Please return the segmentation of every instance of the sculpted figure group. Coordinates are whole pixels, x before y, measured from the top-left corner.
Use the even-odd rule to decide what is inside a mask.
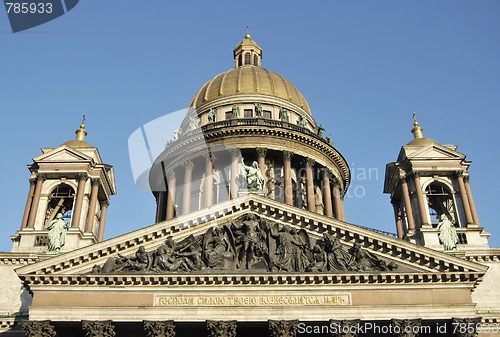
[[[118,273],[133,272],[154,273],[177,272],[198,272],[209,273],[217,270],[273,272],[323,272],[346,271],[389,271],[399,267],[393,262],[387,263],[355,243],[352,247],[347,248],[337,239],[325,232],[322,239],[317,241],[312,245],[307,230],[297,229],[287,225],[280,226],[275,223],[267,223],[254,214],[250,213],[227,225],[210,228],[202,235],[196,237],[191,235],[175,243],[170,235],[165,243],[149,253],[144,246],[139,247],[135,254],[127,257],[122,255],[108,259],[102,266],[94,266],[93,273]]]

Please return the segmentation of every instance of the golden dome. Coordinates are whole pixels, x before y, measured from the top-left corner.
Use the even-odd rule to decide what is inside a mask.
[[[299,108],[304,110],[308,115],[312,117],[308,103],[303,96],[292,83],[278,74],[261,67],[262,54],[262,50],[257,42],[247,33],[242,41],[240,41],[234,49],[233,54],[235,62],[235,68],[229,70],[216,76],[201,87],[191,102],[190,107],[200,108],[203,105],[220,98],[242,95],[262,95],[282,99],[297,106]]]
[[[416,138],[409,142],[407,145],[420,146],[425,146],[433,144],[437,144],[437,142],[432,139],[423,137],[425,138]]]
[[[234,68],[229,70],[216,76],[201,87],[189,106],[197,107],[219,98],[247,94],[257,94],[271,96],[283,99],[296,105],[301,108],[311,116],[311,112],[309,106],[305,98],[292,83],[277,73],[252,65],[247,65]]]

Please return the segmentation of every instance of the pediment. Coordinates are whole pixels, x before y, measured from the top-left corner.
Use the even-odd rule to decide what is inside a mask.
[[[83,161],[88,162],[93,160],[91,157],[73,148],[63,145],[34,158],[33,161],[38,163],[41,162],[79,162]]]
[[[301,279],[316,279],[328,282],[335,280],[342,282],[359,282],[359,280],[387,282],[439,281],[465,278],[473,283],[487,270],[484,266],[407,242],[351,224],[283,204],[258,195],[249,194],[213,207],[163,222],[111,239],[20,268],[15,271],[28,283],[33,282],[64,283],[77,281],[84,284],[99,282],[114,282],[118,279],[132,279],[138,282],[154,279],[160,279],[164,282],[177,282],[188,279],[204,282],[210,279],[226,279],[230,282],[250,278],[266,282],[274,278],[290,280],[290,274]],[[114,270],[105,268],[107,261],[125,259],[134,262],[137,252],[154,253],[171,237],[175,243],[186,242],[189,238],[197,240],[197,244],[203,245],[202,240],[207,233],[212,232],[212,228],[226,228],[242,222],[250,214],[257,215],[257,221],[274,227],[273,234],[276,239],[273,245],[269,245],[275,259],[280,243],[277,238],[279,230],[286,225],[287,229],[310,239],[311,247],[324,241],[325,236],[333,238],[342,252],[353,253],[354,246],[358,247],[364,255],[369,257],[367,267],[314,269],[299,271],[287,269],[285,260],[281,259],[277,268],[266,268],[264,264],[248,269],[236,269],[230,263],[238,260],[238,256],[229,257],[229,262],[222,268],[219,264],[214,270],[208,267],[188,272],[182,268],[171,271],[164,269],[156,270],[128,267]],[[356,258],[343,259],[356,262]],[[222,252],[230,251],[225,248]]]
[[[445,159],[452,160],[461,160],[465,159],[465,155],[449,147],[438,144],[433,144],[413,151],[405,147],[406,156],[410,161],[413,160],[423,159],[428,160],[432,159],[435,160],[441,160]]]

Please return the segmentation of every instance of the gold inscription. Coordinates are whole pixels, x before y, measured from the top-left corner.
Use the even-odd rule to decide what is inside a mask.
[[[298,295],[280,296],[276,295],[262,296],[263,295],[255,296],[201,296],[193,295],[171,296],[156,295],[154,304],[157,306],[240,306],[291,306],[298,305],[302,306],[306,305],[332,306],[339,305],[351,305],[351,299],[350,294],[339,294],[324,296],[304,296]]]

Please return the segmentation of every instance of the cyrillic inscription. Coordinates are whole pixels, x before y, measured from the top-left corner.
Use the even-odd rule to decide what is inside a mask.
[[[244,295],[240,296],[236,295],[228,296],[206,295],[155,295],[154,306],[167,306],[171,307],[180,306],[278,306],[309,305],[324,306],[351,305],[351,298],[350,293],[341,293],[343,294],[321,295],[312,296],[308,295],[268,295],[248,296]]]

